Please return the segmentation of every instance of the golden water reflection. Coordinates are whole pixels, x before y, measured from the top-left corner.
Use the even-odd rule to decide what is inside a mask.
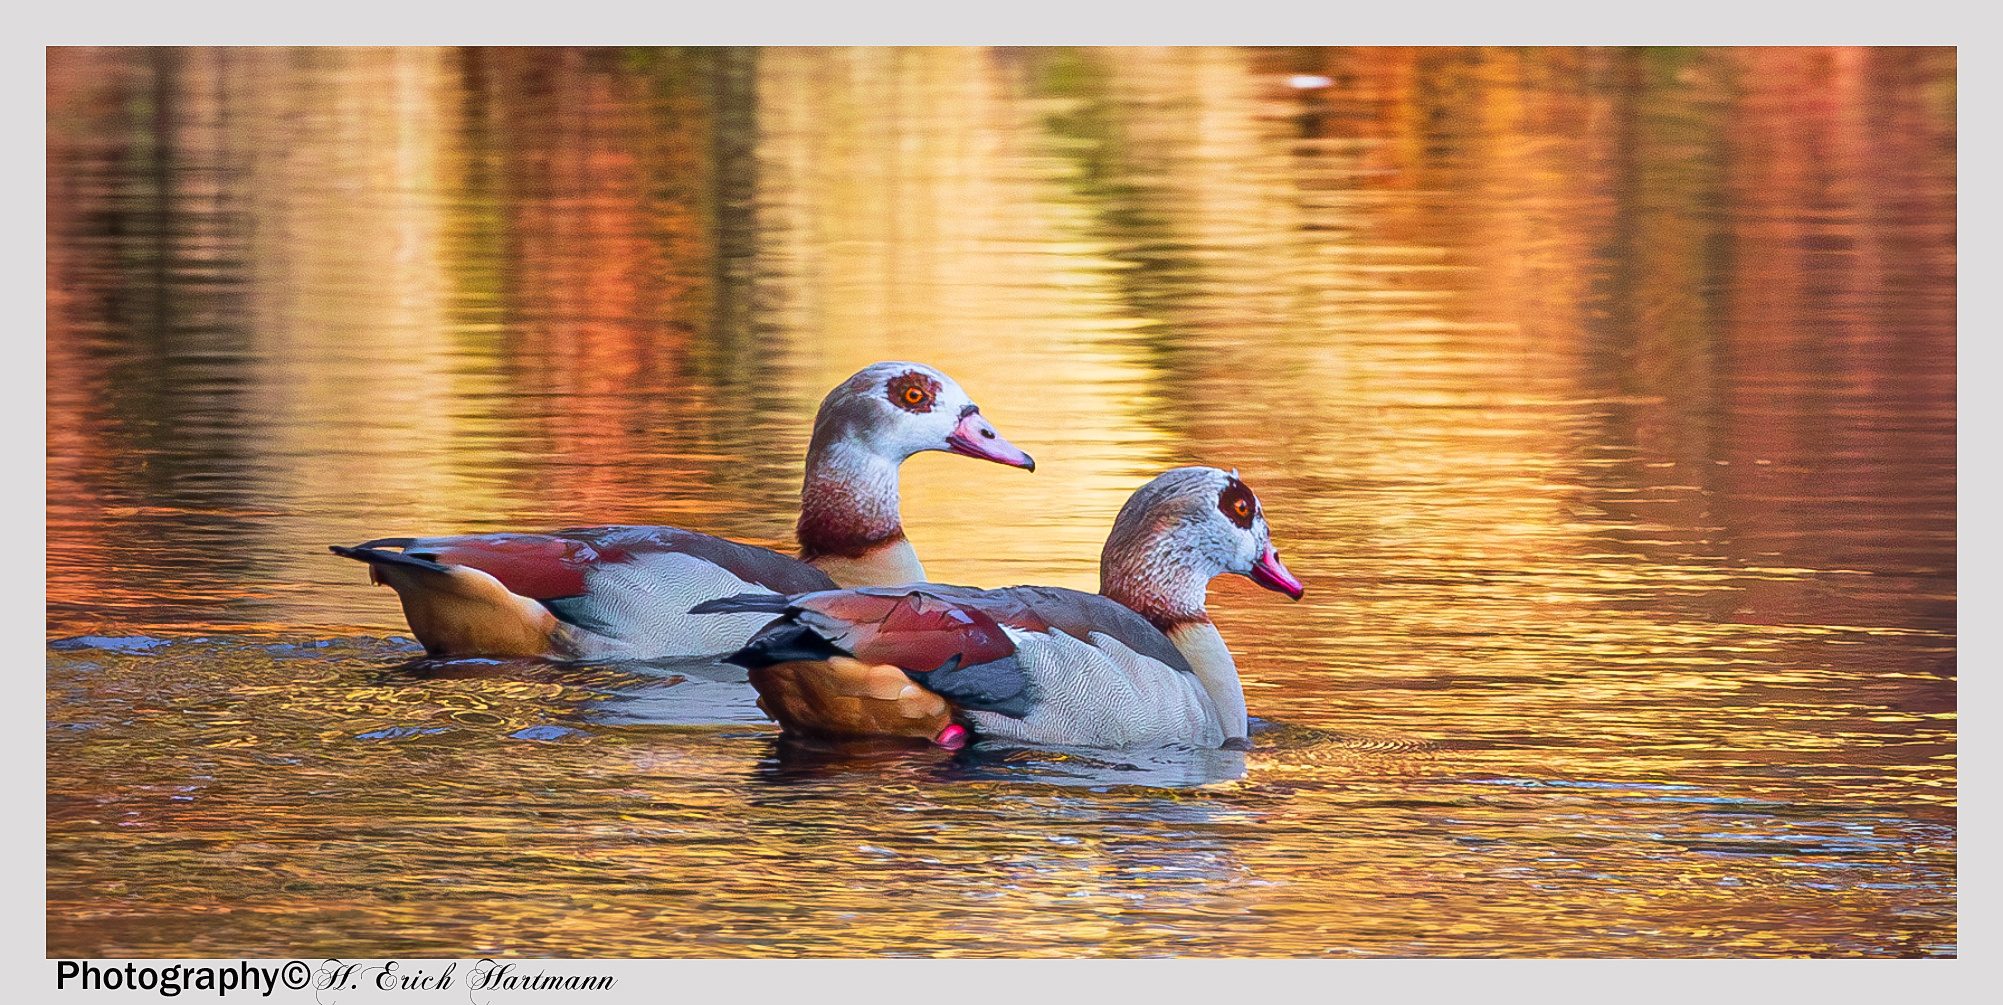
[[[1950,955],[1955,954],[1955,57],[1952,50],[1132,49],[1102,50],[49,50],[48,621],[49,656],[49,950],[69,954]],[[664,521],[782,547],[789,539],[811,413],[828,385],[880,358],[917,358],[949,370],[1040,468],[1034,474],[932,454],[906,464],[905,523],[936,579],[1094,587],[1098,543],[1127,492],[1169,464],[1236,466],[1262,494],[1303,602],[1220,579],[1212,603],[1266,730],[1252,755],[903,757],[815,764],[787,755],[739,686],[697,667],[412,671],[396,601],[323,546],[396,533]]]

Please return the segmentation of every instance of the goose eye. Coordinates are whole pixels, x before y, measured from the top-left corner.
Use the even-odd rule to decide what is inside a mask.
[[[1234,478],[1229,481],[1219,498],[1219,511],[1240,528],[1249,529],[1254,525],[1254,518],[1258,511],[1257,501],[1251,490],[1240,481]]]
[[[923,373],[912,371],[891,379],[886,386],[887,396],[892,403],[908,411],[922,413],[932,411],[940,385],[937,381]]]

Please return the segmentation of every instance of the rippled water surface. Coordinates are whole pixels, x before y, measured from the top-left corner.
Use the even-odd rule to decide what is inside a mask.
[[[50,50],[48,66],[47,952],[53,956],[788,955],[1956,956],[1955,61],[1953,50]],[[904,467],[905,527],[937,580],[1095,588],[1099,543],[1126,494],[1168,465],[1235,466],[1260,493],[1303,601],[1220,578],[1210,607],[1246,678],[1254,751],[983,750],[817,756],[781,745],[741,679],[703,660],[640,666],[418,661],[393,595],[325,546],[396,534],[664,522],[785,548],[814,406],[835,381],[877,359],[922,359],[955,375],[1037,472],[928,453]]]

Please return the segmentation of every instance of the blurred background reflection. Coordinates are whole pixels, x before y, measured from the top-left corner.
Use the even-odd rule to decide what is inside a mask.
[[[50,954],[1117,955],[1955,955],[1957,57],[1953,49],[49,49],[47,68],[47,518]],[[1020,755],[971,765],[921,757],[805,766],[785,761],[748,698],[715,691],[724,727],[644,711],[694,678],[595,668],[414,679],[397,601],[325,545],[415,533],[665,522],[786,549],[813,410],[834,382],[879,359],[918,359],[949,371],[1039,467],[1034,474],[928,453],[905,465],[905,526],[937,580],[1096,588],[1098,546],[1126,495],[1168,465],[1236,466],[1261,495],[1304,601],[1219,579],[1211,606],[1269,731],[1251,756],[1126,763]]]

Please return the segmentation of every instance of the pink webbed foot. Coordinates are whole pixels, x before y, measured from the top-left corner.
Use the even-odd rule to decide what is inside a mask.
[[[968,731],[958,724],[948,724],[933,741],[938,745],[947,749],[958,749],[966,745],[968,741]]]

